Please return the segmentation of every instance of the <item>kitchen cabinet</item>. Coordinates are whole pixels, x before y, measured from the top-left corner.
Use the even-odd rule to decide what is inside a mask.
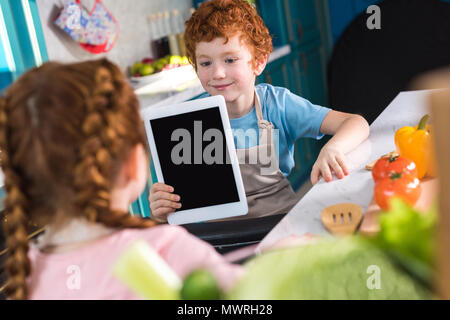
[[[313,41],[320,37],[320,31],[317,1],[315,0],[304,0],[300,1],[296,0],[284,0],[283,2],[284,6],[285,18],[289,42],[294,45],[299,45]]]
[[[326,5],[324,1],[310,0],[258,0],[257,8],[267,27],[273,39],[274,47],[289,45],[291,49],[290,54],[268,64],[262,75],[257,79],[257,83],[266,83],[287,88],[292,92],[307,99],[313,103],[324,106],[328,106],[326,79],[326,66],[331,46],[331,37],[327,19]],[[294,190],[298,189],[303,183],[309,179],[310,171],[323,145],[327,139],[318,140],[302,138],[295,143],[294,152],[295,165],[288,178]]]
[[[293,88],[296,89],[295,82],[290,79],[291,72],[288,71],[289,67],[288,62],[289,64],[289,60],[286,56],[278,59],[268,64],[267,65],[262,75],[257,78],[257,83],[266,83],[270,84],[274,86],[280,86],[285,87],[289,89]]]
[[[336,43],[348,25],[360,14],[366,11],[369,6],[380,2],[380,0],[348,0],[344,1],[340,0],[327,0],[330,14],[330,21],[332,38],[334,43]]]
[[[287,31],[286,24],[279,22],[284,20],[285,15],[284,8],[282,1],[260,0],[257,3],[257,9],[260,15],[263,19],[265,24],[268,29],[270,34],[272,37],[273,47],[279,47],[289,43],[288,35]]]
[[[265,23],[272,37],[274,47],[278,47],[286,44],[297,45],[310,42],[310,41],[320,37],[320,19],[318,1],[314,0],[258,0],[256,3],[258,11]]]

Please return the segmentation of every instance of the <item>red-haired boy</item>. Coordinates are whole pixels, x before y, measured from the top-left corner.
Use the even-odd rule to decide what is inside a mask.
[[[241,218],[256,217],[288,212],[299,200],[290,185],[286,177],[294,166],[294,144],[297,139],[303,137],[319,139],[326,134],[334,136],[324,145],[312,169],[311,180],[314,185],[322,176],[326,182],[332,181],[332,172],[340,179],[349,174],[345,161],[345,154],[352,150],[369,136],[369,127],[367,121],[359,115],[344,113],[313,104],[307,100],[294,94],[287,89],[266,84],[255,85],[255,79],[264,71],[269,55],[273,49],[270,35],[263,21],[253,6],[244,0],[212,0],[202,4],[186,23],[185,40],[188,56],[195,68],[202,85],[208,95],[222,95],[225,99],[232,129],[235,134],[235,144],[237,151],[249,208],[249,213]],[[168,214],[181,207],[180,196],[173,194],[173,187],[160,183],[152,185],[150,193],[152,216],[155,220],[164,221]],[[277,170],[265,171],[262,163],[249,163],[249,158],[268,146],[275,156],[271,158],[271,168],[275,166]],[[253,131],[259,134],[247,134]],[[273,139],[275,131],[277,139]]]

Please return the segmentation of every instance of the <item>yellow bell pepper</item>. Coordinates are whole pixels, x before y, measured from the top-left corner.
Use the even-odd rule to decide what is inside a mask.
[[[418,170],[418,178],[420,179],[426,176],[435,176],[435,169],[434,150],[432,136],[432,126],[427,124],[430,115],[425,115],[420,121],[418,125],[414,127],[408,126],[403,127],[397,130],[395,134],[395,144],[400,155],[414,161]]]

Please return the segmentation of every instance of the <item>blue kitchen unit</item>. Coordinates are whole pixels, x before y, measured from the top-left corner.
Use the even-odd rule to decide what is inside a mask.
[[[288,45],[291,49],[289,54],[268,64],[265,70],[257,81],[261,83],[267,83],[288,88],[294,93],[307,99],[314,104],[328,106],[326,78],[326,64],[332,48],[331,34],[329,24],[327,4],[326,0],[257,0],[256,5],[258,10],[268,28],[273,40],[274,48]],[[294,150],[295,166],[288,178],[295,191],[309,179],[311,169],[324,143],[328,139],[317,140],[306,138],[297,140]]]
[[[14,81],[23,73],[30,68],[37,66],[48,60],[47,52],[40,20],[36,4],[36,0],[20,1],[0,0],[0,94]],[[0,210],[3,210],[3,199],[5,195],[5,191],[2,178],[0,188]]]
[[[0,0],[0,91],[2,91],[8,86],[24,72],[30,68],[37,66],[48,60],[47,52],[40,20],[36,4],[36,0],[20,1]]]

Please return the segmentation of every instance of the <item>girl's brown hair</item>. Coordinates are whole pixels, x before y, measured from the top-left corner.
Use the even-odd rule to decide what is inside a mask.
[[[255,66],[257,61],[263,56],[267,56],[273,51],[272,40],[268,30],[255,8],[245,0],[211,0],[201,4],[198,9],[185,24],[186,28],[184,37],[188,58],[196,69],[195,49],[197,44],[202,41],[209,42],[217,38],[224,38],[227,42],[229,38],[239,34],[241,38],[248,47],[253,57],[253,66]]]
[[[146,145],[145,133],[138,109],[138,100],[118,67],[105,59],[72,64],[46,63],[29,71],[12,84],[0,101],[0,148],[2,152],[1,166],[4,174],[6,191],[4,228],[8,253],[4,268],[8,277],[5,292],[10,299],[26,299],[28,295],[26,280],[32,269],[28,257],[28,235],[30,222],[41,226],[59,220],[61,213],[84,217],[93,222],[99,222],[110,227],[153,227],[153,222],[132,216],[126,212],[118,212],[110,209],[110,191],[120,167],[129,151],[138,144]]]

